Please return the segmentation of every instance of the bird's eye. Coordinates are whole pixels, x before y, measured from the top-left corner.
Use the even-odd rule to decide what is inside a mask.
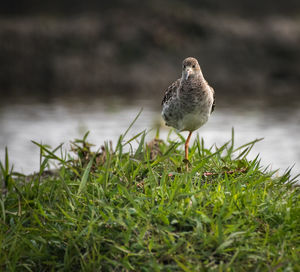
[[[185,68],[186,68],[186,65],[182,66]]]
[[[192,68],[195,68],[195,65],[193,65]]]

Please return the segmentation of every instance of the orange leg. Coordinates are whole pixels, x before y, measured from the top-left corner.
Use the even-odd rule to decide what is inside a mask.
[[[190,131],[186,141],[185,144],[185,160],[188,160],[188,151],[189,143],[192,133],[192,131]]]

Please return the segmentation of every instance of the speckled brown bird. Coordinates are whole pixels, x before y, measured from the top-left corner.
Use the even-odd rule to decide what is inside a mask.
[[[167,126],[171,126],[180,131],[189,131],[189,133],[185,143],[185,159],[188,160],[188,148],[190,139],[193,131],[204,125],[213,111],[215,106],[215,99],[214,90],[207,82],[204,78],[198,60],[192,57],[187,57],[182,64],[182,77],[178,79],[169,86],[166,91],[162,103],[162,116],[165,121]]]

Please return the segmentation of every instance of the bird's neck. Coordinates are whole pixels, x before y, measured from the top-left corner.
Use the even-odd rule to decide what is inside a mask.
[[[194,92],[199,92],[200,89],[202,89],[206,82],[201,72],[200,72],[196,74],[195,74],[187,79],[184,77],[181,78],[181,82],[180,86],[177,90],[177,98],[181,99],[181,98],[186,96],[186,94],[190,94],[189,95]]]

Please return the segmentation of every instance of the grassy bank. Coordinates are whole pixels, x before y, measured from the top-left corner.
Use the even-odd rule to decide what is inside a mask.
[[[146,134],[142,133],[129,140],[123,134],[114,148],[107,144],[98,152],[91,152],[85,137],[73,143],[73,152],[63,153],[59,147],[53,150],[46,146],[41,146],[41,168],[39,173],[28,177],[11,172],[8,156],[1,165],[1,177],[3,184],[1,197],[0,228],[1,241],[0,270],[5,271],[205,271],[224,271],[293,271],[300,270],[300,200],[299,187],[294,186],[288,172],[279,178],[260,166],[258,157],[254,161],[247,160],[247,155],[255,141],[236,149],[233,140],[219,148],[207,148],[201,139],[196,140],[190,150],[191,164],[188,171],[183,163],[182,138],[178,137],[178,142],[154,140],[148,144],[144,142]],[[60,167],[58,171],[46,171],[49,161],[56,161]],[[139,141],[138,147],[134,150],[129,147],[135,141]]]

